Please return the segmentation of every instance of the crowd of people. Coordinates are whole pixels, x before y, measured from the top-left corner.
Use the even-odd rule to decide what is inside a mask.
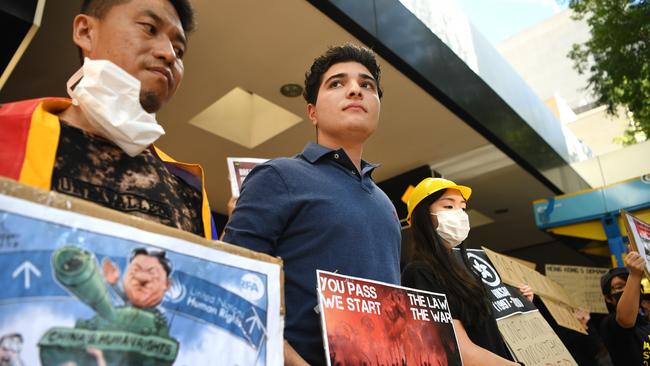
[[[316,132],[316,139],[295,156],[273,159],[256,167],[247,177],[223,235],[223,241],[283,258],[285,275],[285,361],[287,365],[325,364],[325,357],[318,309],[316,269],[447,294],[464,365],[517,365],[499,333],[481,278],[467,264],[463,242],[471,229],[465,209],[473,190],[443,178],[427,178],[416,186],[408,202],[408,219],[415,239],[414,259],[404,269],[400,269],[401,227],[394,205],[371,177],[378,165],[363,160],[363,145],[378,127],[382,93],[380,68],[373,51],[350,43],[331,47],[315,59],[305,76],[304,95],[307,115]],[[152,144],[165,132],[154,116],[174,95],[184,75],[183,59],[194,24],[194,15],[189,0],[84,0],[81,12],[73,19],[73,40],[83,56],[83,65],[68,81],[69,98],[44,98],[7,103],[0,106],[0,175],[33,186],[73,196],[215,240],[216,235],[200,166],[177,162]],[[609,351],[614,365],[639,365],[647,362],[646,351],[650,327],[646,313],[640,311],[640,286],[645,260],[632,251],[626,257],[627,268],[614,268],[603,277],[602,290],[611,312],[597,332]],[[520,291],[532,302],[532,290],[523,283]],[[453,254],[458,246],[463,256]]]

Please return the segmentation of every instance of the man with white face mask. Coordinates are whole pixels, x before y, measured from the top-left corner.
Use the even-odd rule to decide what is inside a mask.
[[[43,189],[53,190],[212,239],[214,232],[208,201],[203,186],[203,173],[199,165],[178,163],[151,144],[164,133],[154,114],[174,95],[183,75],[183,57],[186,46],[186,33],[193,29],[193,12],[188,0],[84,0],[81,11],[73,20],[73,40],[84,56],[83,66],[68,80],[68,92],[72,100],[61,98],[46,98],[5,104],[0,107],[0,175]]]

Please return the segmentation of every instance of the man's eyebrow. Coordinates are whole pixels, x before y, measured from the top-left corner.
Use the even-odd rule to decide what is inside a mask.
[[[376,79],[372,76],[368,74],[364,73],[360,73],[359,76],[363,79],[370,80],[374,82],[375,83],[377,83]]]
[[[177,32],[175,36],[174,35],[175,40],[183,45],[183,47],[187,47],[187,40],[183,33],[181,32]]]
[[[164,24],[165,22],[158,14],[153,11],[149,9],[145,9],[143,12],[144,15],[149,17],[153,19],[157,24]],[[187,40],[182,31],[180,32],[176,32],[175,37],[174,35],[174,40],[179,42],[183,44],[183,46],[187,46]]]
[[[151,18],[157,23],[163,23],[163,19],[156,13],[153,11],[149,9],[146,9],[142,11],[143,15],[147,16]]]
[[[335,74],[326,79],[323,84],[327,83],[328,82],[333,79],[340,78],[344,78],[348,76],[348,74],[346,73],[339,73]]]
[[[347,73],[338,73],[331,76],[327,79],[324,82],[324,84],[328,82],[332,79],[339,78],[344,78],[349,76],[349,74]],[[364,73],[359,73],[359,77],[363,79],[370,80],[376,83],[376,81],[374,77],[368,74]]]

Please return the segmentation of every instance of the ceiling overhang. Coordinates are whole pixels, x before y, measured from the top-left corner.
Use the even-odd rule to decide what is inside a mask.
[[[477,122],[477,114],[484,113],[512,116],[493,93],[482,99],[486,86],[473,79],[467,68],[440,42],[425,41],[423,37],[435,39],[431,32],[417,32],[416,19],[401,6],[393,18],[405,22],[388,31],[383,25],[371,32],[364,29],[378,23],[372,15],[346,26],[352,19],[338,9],[336,14],[324,8],[336,6],[324,1],[322,6],[314,6],[305,0],[284,0],[279,2],[192,0],[198,15],[198,30],[190,35],[188,51],[185,58],[185,77],[176,95],[156,116],[167,132],[156,144],[177,160],[200,163],[206,172],[205,183],[213,210],[224,213],[230,194],[226,161],[228,156],[267,158],[296,155],[315,134],[315,129],[306,117],[306,102],[301,98],[288,98],[280,93],[280,86],[291,83],[302,85],[306,68],[330,45],[352,42],[373,46],[378,53],[382,71],[381,83],[385,93],[381,101],[380,127],[364,145],[364,160],[383,164],[372,175],[379,182],[421,166],[444,163],[451,168],[450,160],[473,151],[489,151],[495,165],[477,176],[456,176],[475,190],[469,207],[485,215],[485,224],[474,229],[469,242],[473,245],[489,244],[496,249],[510,250],[552,240],[536,229],[530,208],[531,199],[553,196],[549,186],[540,183],[539,173],[529,167],[523,171],[522,159],[510,149],[506,151],[497,139],[490,143],[495,134]],[[65,82],[80,64],[76,47],[69,41],[71,24],[81,0],[46,3],[42,27],[0,93],[2,102],[45,96],[66,96]],[[303,120],[251,148],[210,133],[188,122],[237,87],[249,91],[299,117]],[[408,53],[420,50],[419,41],[433,48],[437,67],[420,68],[407,53],[397,58],[401,51]],[[345,1],[350,6],[366,7],[370,4],[397,6],[399,2]],[[413,30],[410,49],[405,34]],[[446,69],[451,74],[443,78]]]
[[[490,85],[477,73],[482,68],[493,68],[500,73],[496,79],[506,77],[525,93],[530,90],[517,74],[501,58],[484,58],[468,63],[462,59],[429,28],[399,1],[385,1],[363,0],[356,1],[336,0],[307,0],[365,43],[373,47],[375,51],[498,148],[547,187],[558,194],[588,188],[588,184],[570,165],[566,144],[558,128],[550,128],[544,124],[550,122],[556,124],[551,112],[538,99],[522,104],[506,85]],[[496,53],[481,35],[472,37],[475,56],[480,56],[479,50]],[[503,91],[512,93],[506,99]],[[500,88],[501,95],[493,88]]]

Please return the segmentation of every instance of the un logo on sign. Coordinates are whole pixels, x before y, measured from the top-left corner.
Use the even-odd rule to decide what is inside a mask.
[[[164,298],[165,301],[169,301],[173,303],[179,303],[185,298],[186,294],[186,287],[175,278],[173,278],[171,282],[171,286],[166,292]]]

